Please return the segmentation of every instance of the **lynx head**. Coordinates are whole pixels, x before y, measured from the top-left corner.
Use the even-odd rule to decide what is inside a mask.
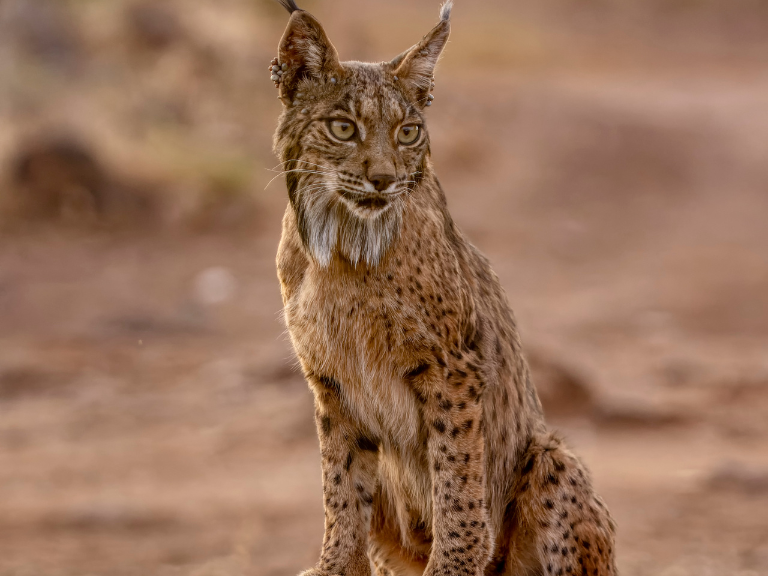
[[[445,3],[440,12],[440,22],[417,44],[390,62],[376,63],[342,62],[319,22],[310,14],[297,8],[293,0],[279,0],[292,14],[279,46],[279,55],[270,69],[284,107],[275,137],[274,146],[286,175],[290,201],[296,214],[300,234],[307,251],[318,264],[326,267],[336,253],[354,264],[362,261],[376,266],[399,233],[404,214],[423,174],[429,152],[429,142],[423,111],[432,103],[433,70],[449,36],[452,0]]]

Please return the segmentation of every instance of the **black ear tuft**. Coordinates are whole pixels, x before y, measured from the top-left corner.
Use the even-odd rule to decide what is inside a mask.
[[[296,5],[295,0],[278,0],[278,1],[288,12],[292,14],[294,12],[298,10],[300,10],[300,8]]]
[[[450,21],[451,12],[453,7],[453,0],[448,0],[441,6],[440,13],[440,17],[441,21]]]

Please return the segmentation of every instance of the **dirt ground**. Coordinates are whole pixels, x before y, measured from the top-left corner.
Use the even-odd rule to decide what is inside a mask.
[[[274,259],[286,197],[281,179],[272,182],[271,134],[279,108],[265,71],[287,18],[267,0],[133,1],[0,2],[0,222],[0,576],[290,576],[315,564],[323,536],[320,467],[310,394],[297,369],[282,325]],[[623,576],[768,576],[768,13],[762,2],[672,1],[476,3],[456,1],[454,36],[438,72],[435,106],[428,112],[433,155],[454,218],[496,267],[516,314],[550,423],[565,435],[587,464],[618,525],[618,565]],[[417,40],[437,18],[435,2],[336,2],[305,3],[326,25],[343,58],[380,59],[393,56]]]

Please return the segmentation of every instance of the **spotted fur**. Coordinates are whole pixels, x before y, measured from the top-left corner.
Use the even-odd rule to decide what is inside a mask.
[[[487,261],[455,227],[432,165],[425,115],[434,68],[449,36],[451,2],[442,7],[440,21],[418,44],[388,63],[339,62],[336,51],[316,19],[304,11],[294,10],[279,48],[281,116],[273,145],[285,168],[289,199],[277,261],[288,331],[316,401],[316,419],[321,449],[326,533],[320,560],[307,576],[388,576],[412,574],[435,576],[614,574],[613,523],[580,461],[547,429],[522,351],[516,324],[500,284]],[[402,126],[421,126],[418,140],[405,146],[397,140]],[[355,137],[346,140],[334,136],[332,120],[356,127]]]

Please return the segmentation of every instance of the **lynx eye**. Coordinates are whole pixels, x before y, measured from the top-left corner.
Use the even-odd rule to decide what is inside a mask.
[[[401,127],[398,133],[398,140],[401,144],[406,145],[412,144],[419,138],[420,132],[420,126],[416,125],[407,125],[402,127]]]
[[[356,127],[353,122],[345,120],[331,120],[329,123],[330,130],[333,135],[340,140],[347,141],[351,139],[356,133]]]

